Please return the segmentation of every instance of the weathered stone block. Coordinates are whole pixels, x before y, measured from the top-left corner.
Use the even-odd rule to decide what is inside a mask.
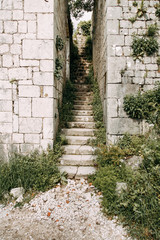
[[[3,55],[3,67],[12,67],[13,64],[12,57],[11,55]]]
[[[117,117],[118,115],[118,102],[116,98],[110,98],[108,99],[107,100],[107,117]]]
[[[108,134],[115,134],[115,135],[128,133],[133,134],[140,134],[140,122],[136,120],[134,120],[127,118],[108,118],[107,131]]]
[[[15,21],[5,21],[4,23],[4,27],[5,33],[9,33],[12,34],[17,32],[17,22]]]
[[[10,43],[8,44],[12,43],[13,39],[12,41],[12,35],[10,34],[0,34],[0,44],[3,44]]]
[[[53,86],[44,86],[43,89],[43,97],[45,97],[48,98],[46,97],[52,98],[56,96],[53,96]]]
[[[6,100],[2,99],[4,100],[0,100],[0,112],[11,112],[12,110],[12,101]]]
[[[49,40],[23,40],[23,58],[26,59],[53,59],[53,41]]]
[[[13,133],[12,138],[13,136],[13,143],[23,143],[24,142],[23,135],[24,134]]]
[[[32,116],[35,117],[53,117],[53,99],[49,98],[33,98],[32,101]]]
[[[122,17],[122,8],[120,7],[108,7],[107,10],[107,19],[111,19],[112,20],[117,19],[121,19]]]
[[[0,20],[11,20],[12,16],[12,12],[7,10],[0,10]]]
[[[33,0],[35,1],[29,0],[24,0],[24,11],[27,12],[40,12],[42,13],[53,12],[54,6],[53,7],[54,1],[52,0],[48,0],[47,2],[42,0]]]
[[[107,30],[108,34],[118,34],[119,32],[119,21],[117,20],[108,20],[107,23]]]
[[[20,55],[21,53],[21,45],[19,44],[13,44],[14,45],[11,45],[10,51],[13,55],[14,54]]]
[[[0,89],[0,99],[5,100],[3,99],[8,100],[6,99],[11,100],[12,98],[12,93],[11,89]]]
[[[121,70],[124,69],[125,69],[126,63],[126,59],[123,57],[109,57],[108,60],[107,71],[108,69],[108,83],[120,83],[122,81],[121,78]]]
[[[48,86],[46,85],[52,85],[53,87],[53,73],[41,72],[43,73],[37,72],[36,71],[33,75],[33,80],[34,84],[39,85],[44,85]]]
[[[19,21],[18,24],[18,32],[21,33],[26,33],[27,31],[27,22],[25,21]],[[20,38],[20,41],[20,42],[15,41],[15,43],[21,43],[21,39],[22,39],[26,37],[25,36],[21,36],[21,38],[20,37],[20,34],[18,37],[18,40]]]
[[[40,97],[40,88],[37,86],[21,86],[23,85],[19,86],[19,96],[22,97]]]
[[[19,120],[17,115],[13,115],[13,132],[16,133],[18,132],[19,128]]]
[[[13,13],[13,20],[22,20],[23,18],[23,11],[21,10],[14,10]]]
[[[19,118],[19,133],[30,133],[32,134],[37,133],[41,133],[42,131],[42,119],[40,118]]]
[[[53,19],[54,15],[52,14],[38,14],[38,38],[43,39],[53,39]]]
[[[32,67],[37,66],[38,68],[39,64],[39,61],[35,60],[20,60],[20,66],[25,67]]]
[[[9,71],[9,79],[12,80],[13,79],[18,80],[23,79],[27,79],[27,69],[25,68],[10,68]]]
[[[12,133],[12,123],[1,123],[0,126],[0,132],[3,133]]]
[[[36,143],[38,144],[40,141],[40,135],[38,134],[25,134],[25,143],[33,143],[31,144]]]
[[[4,123],[8,123],[12,122],[12,113],[10,112],[0,112],[0,121]]]
[[[37,26],[37,22],[35,21],[28,21],[28,32],[31,33],[36,33]]]
[[[33,144],[21,144],[20,147],[21,152],[24,153],[31,153],[32,152],[34,148]]]
[[[4,44],[0,46],[0,54],[3,54],[9,52],[9,46],[6,44]]]
[[[12,0],[13,2],[13,8],[16,9],[22,9],[23,7],[23,0]]]
[[[22,117],[31,117],[31,99],[29,98],[20,98],[19,101],[19,116]]]
[[[46,71],[49,72],[53,72],[53,64],[54,64],[53,60],[41,60],[40,63],[40,70],[44,72]]]
[[[43,123],[43,137],[44,139],[47,138],[53,139],[53,131],[54,133],[53,128],[53,123],[54,119],[52,118],[44,118]]]

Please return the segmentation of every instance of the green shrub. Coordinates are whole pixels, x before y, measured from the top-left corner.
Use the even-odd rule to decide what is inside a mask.
[[[148,27],[146,35],[149,37],[152,37],[156,35],[158,30],[158,29],[156,24],[152,24]]]
[[[129,117],[135,119],[146,119],[148,123],[158,124],[159,126],[160,112],[160,85],[157,85],[154,89],[146,92],[142,94],[140,93],[134,96],[133,95],[129,95],[124,98],[124,109]]]
[[[145,37],[137,38],[139,37],[134,37],[133,41],[131,46],[133,50],[133,56],[137,58],[142,57],[143,57],[145,53],[147,56],[151,56],[156,53],[157,53],[159,48],[158,44],[157,39],[156,39],[152,37],[147,38]],[[151,32],[150,33],[151,35]]]
[[[89,36],[90,35],[91,27],[91,21],[90,20],[88,21],[81,21],[78,25],[78,29],[81,28],[82,30],[82,34],[85,36]]]

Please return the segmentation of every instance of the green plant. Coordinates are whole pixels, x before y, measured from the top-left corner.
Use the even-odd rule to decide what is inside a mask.
[[[156,35],[158,30],[157,25],[158,24],[152,24],[148,27],[146,35],[149,37],[152,37]]]
[[[135,7],[139,6],[138,5],[138,4],[135,0],[133,3],[134,8]]]
[[[88,21],[81,21],[78,25],[78,29],[81,28],[82,30],[82,34],[85,36],[89,36],[90,35],[91,27],[91,21],[90,20]]]
[[[135,96],[131,95],[126,96],[124,99],[124,109],[129,117],[135,119],[144,119],[148,122],[154,124],[158,131],[159,131],[160,123],[160,86],[159,84],[152,90],[148,91],[144,93],[143,94],[139,93]]]
[[[133,18],[129,18],[129,20],[132,24],[138,19],[136,17],[131,17]]]
[[[13,188],[19,187],[23,187],[26,191],[30,191],[32,188],[32,191],[44,191],[54,186],[61,180],[61,175],[57,167],[58,159],[62,154],[60,137],[57,137],[57,141],[52,149],[48,149],[47,153],[43,152],[41,155],[37,150],[29,155],[25,156],[15,153],[10,159],[9,163],[5,163],[0,165],[0,199],[2,200],[4,194],[8,192]]]
[[[157,39],[156,39],[152,37],[146,38],[147,37],[142,37],[140,38],[136,36],[134,36],[133,41],[131,46],[133,50],[133,57],[136,58],[142,58],[144,55],[145,53],[147,56],[151,56],[156,53],[157,53],[159,48],[158,44]]]
[[[60,51],[63,50],[64,47],[64,43],[61,37],[57,35],[56,40],[56,49]]]
[[[144,0],[142,0],[141,3],[140,8],[138,8],[137,12],[136,16],[137,14],[137,17],[141,18],[147,11],[145,7],[144,6]]]
[[[156,8],[155,15],[156,17],[160,18],[160,4],[156,4],[155,7]]]
[[[157,60],[157,65],[160,66],[160,57],[158,57]]]
[[[63,64],[61,59],[60,58],[56,58],[55,65],[55,69],[54,74],[55,76],[59,81],[62,77],[61,71],[63,68]]]
[[[68,127],[67,123],[73,120],[73,116],[72,111],[75,98],[75,91],[74,86],[71,81],[67,80],[66,83],[65,87],[63,91],[63,93],[62,106],[59,106],[60,121],[59,128],[61,129],[65,127]]]

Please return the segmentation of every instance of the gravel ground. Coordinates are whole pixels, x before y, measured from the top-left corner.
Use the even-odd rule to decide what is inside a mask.
[[[101,211],[101,198],[102,196],[95,192],[94,187],[82,178],[80,181],[68,180],[67,186],[62,186],[58,185],[57,187],[52,189],[47,192],[39,194],[21,209],[16,208],[11,204],[0,209],[0,240],[10,240],[14,239],[19,240],[131,240],[131,238],[127,237],[126,230],[116,223],[116,219],[110,220],[105,217]]]

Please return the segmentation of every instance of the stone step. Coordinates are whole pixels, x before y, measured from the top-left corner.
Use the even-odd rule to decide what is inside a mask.
[[[95,137],[85,136],[65,136],[66,139],[68,144],[71,145],[85,145],[89,144],[90,139],[91,140],[96,138]]]
[[[60,164],[66,166],[94,166],[95,164],[96,156],[92,155],[62,155],[62,157],[60,159]]]
[[[95,128],[95,122],[68,122],[67,124],[69,128],[84,128],[91,129]]]
[[[63,146],[64,154],[71,155],[90,155],[94,154],[94,153],[96,149],[97,148],[91,147],[93,146],[89,146],[83,145],[85,146],[77,145],[65,145]]]
[[[86,96],[84,97],[89,96],[93,96],[93,92],[89,91],[87,92],[83,92],[80,91],[76,92],[76,97],[79,96]]]
[[[90,91],[91,87],[91,85],[87,84],[74,84],[75,89],[77,89],[78,91],[85,92],[83,91],[87,92]]]
[[[70,166],[59,166],[59,169],[61,173],[65,172],[67,173],[69,178],[73,178],[78,179],[85,178],[85,180],[88,176],[89,175],[94,174],[96,172],[96,168],[94,167],[82,166],[84,167]]]
[[[76,104],[73,106],[74,110],[92,110],[92,105],[76,105]]]
[[[93,111],[91,110],[85,110],[87,111],[83,110],[72,110],[73,115],[78,116],[92,116],[93,115]]]
[[[69,129],[62,129],[62,134],[65,134],[67,136],[94,136],[94,133],[95,129],[90,129],[76,128],[73,128]]]
[[[83,101],[85,100],[74,100],[74,104],[77,105],[91,105],[92,101],[93,100],[89,100]]]
[[[83,95],[79,95],[77,96],[76,97],[76,101],[80,101],[78,100],[83,101],[87,101],[92,102],[93,100],[93,96],[92,95],[90,96]]]
[[[94,122],[94,117],[92,116],[74,116],[73,119],[75,122]]]

